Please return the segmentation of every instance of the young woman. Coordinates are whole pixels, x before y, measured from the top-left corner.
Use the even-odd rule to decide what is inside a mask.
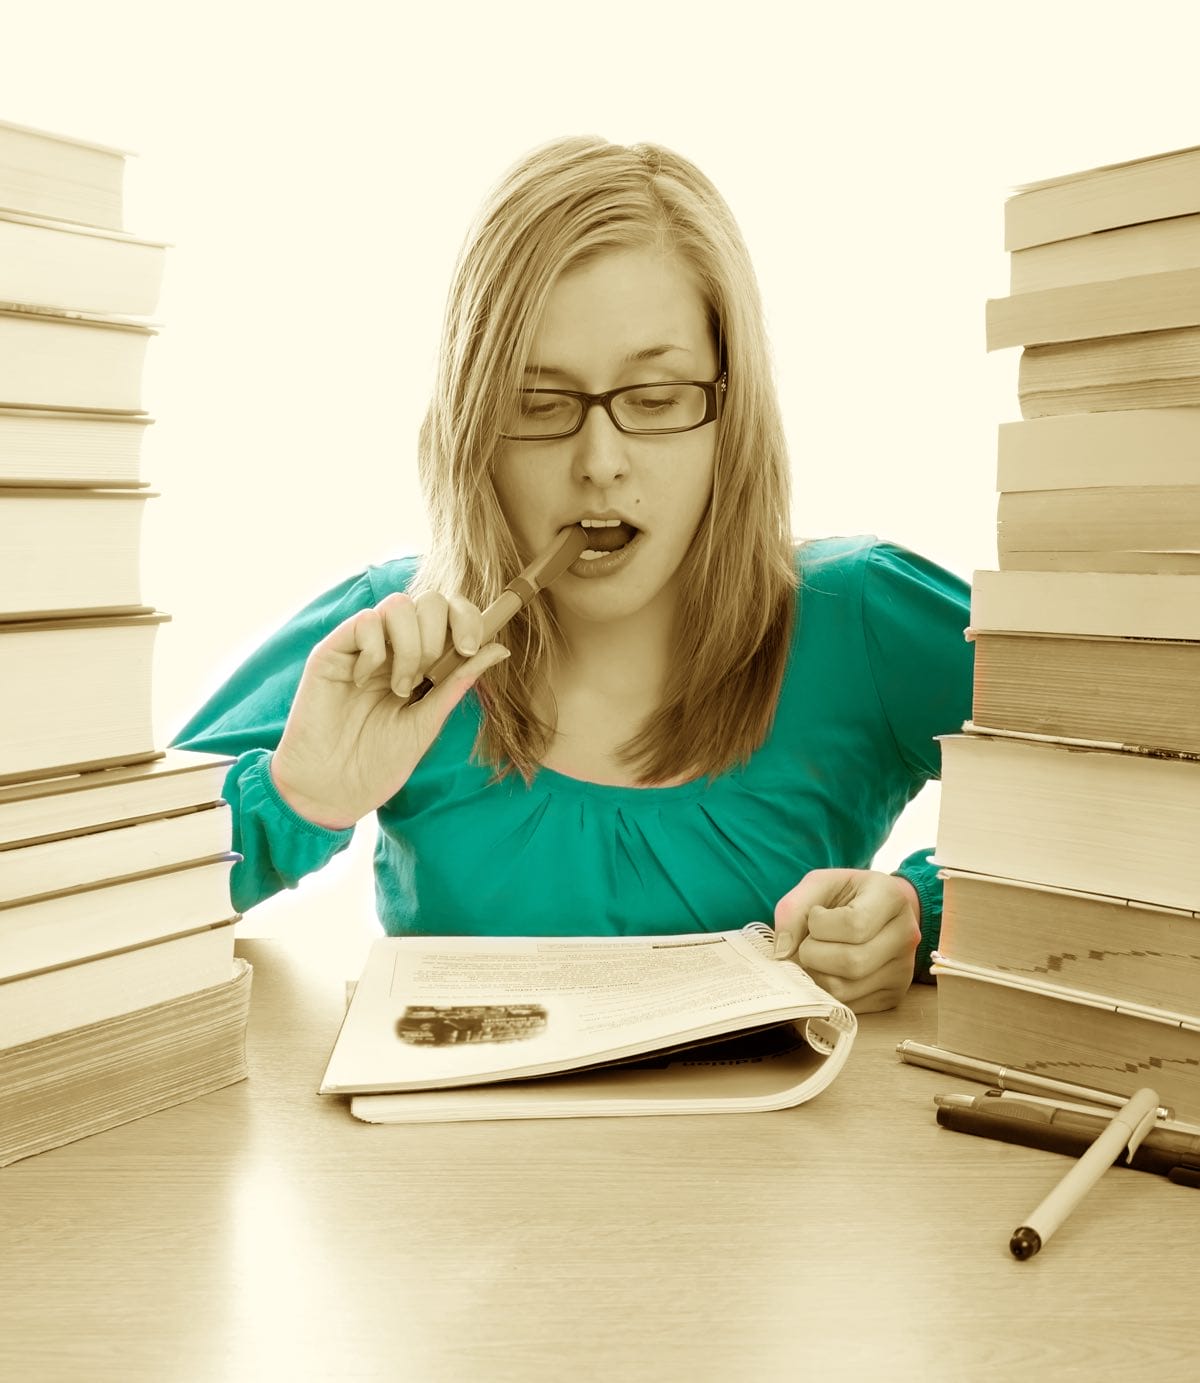
[[[234,905],[243,910],[322,865],[347,845],[356,822],[375,811],[377,910],[388,933],[626,934],[728,929],[773,914],[780,958],[797,960],[826,988],[860,1012],[892,1006],[927,966],[940,924],[940,886],[923,850],[886,875],[867,868],[906,803],[939,769],[936,735],[956,731],[970,714],[971,668],[965,583],[917,556],[871,538],[794,543],[790,533],[789,472],[755,278],[732,213],[696,167],[664,148],[580,138],[555,141],[524,158],[493,192],[466,240],[451,289],[433,399],[420,437],[419,463],[433,537],[428,554],[368,568],[316,600],[273,636],[186,725],[177,745],[238,755],[224,788],[235,817]],[[587,553],[482,649],[481,611],[519,570],[568,527],[582,523],[595,535]],[[403,702],[450,641],[469,661],[421,701]]]

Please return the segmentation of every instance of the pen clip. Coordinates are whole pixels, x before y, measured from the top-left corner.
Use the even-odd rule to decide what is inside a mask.
[[[1131,1159],[1146,1137],[1153,1128],[1156,1122],[1158,1112],[1157,1107],[1147,1111],[1132,1131],[1127,1143],[1127,1157]]]

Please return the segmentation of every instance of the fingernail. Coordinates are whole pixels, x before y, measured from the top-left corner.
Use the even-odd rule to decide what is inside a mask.
[[[463,653],[469,656],[477,652],[479,645],[474,639],[464,639],[460,646]]]
[[[774,958],[781,958],[785,955],[788,948],[788,939],[786,935],[782,933],[776,933],[774,943]]]
[[[412,683],[403,681],[394,685],[393,689],[396,696],[402,699],[406,699],[412,693]]]

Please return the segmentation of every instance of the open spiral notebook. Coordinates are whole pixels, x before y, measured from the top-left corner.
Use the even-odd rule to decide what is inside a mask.
[[[755,1111],[785,1108],[811,1099],[833,1080],[848,1056],[857,1028],[855,1016],[794,963],[772,959],[772,928],[758,922],[725,932],[635,937],[445,937],[383,938],[373,944],[333,1047],[319,1093],[351,1096],[351,1113],[369,1122],[424,1122],[518,1118]]]

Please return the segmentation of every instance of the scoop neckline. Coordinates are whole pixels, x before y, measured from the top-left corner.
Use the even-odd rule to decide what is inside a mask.
[[[670,786],[650,786],[642,787],[597,783],[590,780],[575,778],[543,765],[538,764],[533,781],[534,786],[541,783],[551,791],[587,797],[602,797],[612,800],[644,801],[648,798],[662,799],[667,796],[680,799],[699,795],[711,787],[715,781],[708,775],[703,775],[689,782]]]

